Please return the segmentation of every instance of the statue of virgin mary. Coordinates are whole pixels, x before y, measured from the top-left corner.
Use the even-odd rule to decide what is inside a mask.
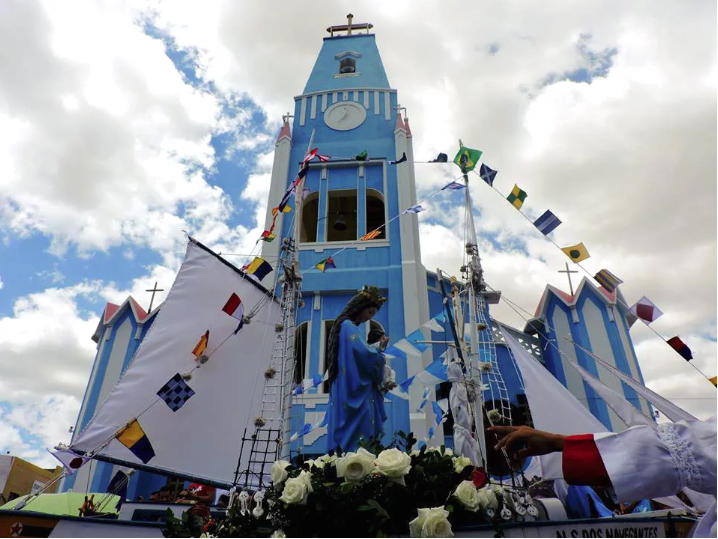
[[[381,388],[384,376],[386,362],[383,352],[390,340],[385,336],[380,339],[378,348],[367,345],[362,325],[374,316],[386,300],[376,287],[366,286],[350,300],[335,322],[330,333],[327,351],[328,379],[330,386],[328,417],[328,450],[357,451],[359,439],[366,440],[381,433],[386,416]]]

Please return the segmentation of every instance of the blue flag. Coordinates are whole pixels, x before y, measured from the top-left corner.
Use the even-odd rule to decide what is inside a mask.
[[[465,188],[465,185],[456,181],[452,181],[452,182],[443,187],[442,190],[448,189],[455,190],[459,190]]]
[[[479,175],[485,182],[491,186],[493,186],[493,182],[498,172],[490,168],[484,164],[481,164],[480,169]]]
[[[546,210],[546,212],[542,215],[533,223],[539,231],[546,235],[547,235],[559,226],[561,222],[550,210]]]

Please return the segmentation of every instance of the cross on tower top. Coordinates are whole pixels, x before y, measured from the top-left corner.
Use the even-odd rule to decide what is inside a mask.
[[[330,37],[335,37],[335,32],[346,32],[345,36],[351,36],[353,30],[358,30],[365,29],[368,35],[370,29],[373,28],[373,25],[369,23],[353,23],[353,14],[347,14],[347,25],[342,25],[330,26],[325,30],[330,33]]]
[[[578,271],[576,270],[570,270],[569,267],[568,263],[566,262],[565,267],[566,265],[566,270],[558,270],[559,273],[566,273],[568,278],[570,291],[571,296],[575,295],[574,294],[572,283],[570,275],[572,273],[578,273]]]
[[[155,282],[153,289],[147,289],[146,292],[152,292],[151,300],[149,306],[148,313],[151,313],[152,309],[153,301],[154,301],[155,293],[160,291],[164,291],[164,289],[157,289],[157,282]]]

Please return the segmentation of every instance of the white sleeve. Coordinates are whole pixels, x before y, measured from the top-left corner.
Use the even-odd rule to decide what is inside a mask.
[[[716,423],[714,418],[707,421],[698,421],[670,423],[654,426],[637,426],[616,434],[595,435],[595,442],[619,500],[627,503],[648,497],[671,496],[686,487],[715,496],[716,492]]]

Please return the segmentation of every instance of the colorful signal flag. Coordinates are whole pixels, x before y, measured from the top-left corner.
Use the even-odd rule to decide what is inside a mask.
[[[516,183],[512,191],[508,196],[507,199],[516,209],[520,209],[524,202],[527,197],[527,193],[519,188]]]
[[[465,188],[465,184],[455,181],[453,181],[448,184],[441,189],[443,190],[447,189],[454,190],[460,190],[464,188]]]
[[[145,464],[151,460],[155,455],[154,450],[147,436],[136,419],[129,424],[121,429],[116,435],[117,440],[130,450],[135,456]]]
[[[546,210],[533,224],[542,234],[547,235],[558,227],[561,223],[560,219],[557,218],[550,210]]]
[[[414,205],[401,212],[402,215],[412,213],[417,214],[425,209],[420,205]]]
[[[168,406],[174,413],[181,408],[195,393],[178,372],[164,385],[158,390],[157,394]]]
[[[326,269],[331,268],[336,268],[336,266],[331,256],[317,263],[315,267],[319,269],[322,273],[325,272]]]
[[[247,274],[252,275],[261,281],[266,275],[272,271],[272,266],[266,261],[259,257],[255,257],[253,261],[249,264],[242,268]]]
[[[377,229],[370,232],[366,234],[360,238],[360,241],[367,241],[372,240],[376,238],[381,234],[381,230]]]
[[[479,175],[485,182],[491,186],[493,186],[493,182],[497,174],[497,171],[490,168],[482,163],[480,169]]]
[[[579,243],[579,244],[572,246],[561,248],[561,249],[573,262],[577,263],[589,258],[590,256],[586,248],[583,243]]]
[[[667,343],[686,360],[689,361],[693,359],[692,352],[688,346],[677,336],[675,336],[667,340]]]
[[[624,282],[606,269],[601,269],[594,277],[599,283],[605,289],[612,293],[617,287]]]
[[[662,316],[663,312],[654,305],[649,299],[644,296],[629,309],[633,314],[644,321],[649,324]]]
[[[80,468],[91,459],[88,457],[79,454],[69,449],[61,449],[54,451],[47,450],[49,453],[61,462],[66,471],[71,474]]]
[[[198,360],[206,349],[208,345],[209,337],[209,330],[207,330],[200,338],[192,353]]]

